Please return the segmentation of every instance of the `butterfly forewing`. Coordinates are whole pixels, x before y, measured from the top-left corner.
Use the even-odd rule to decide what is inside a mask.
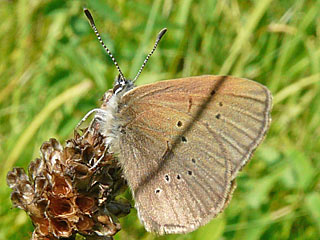
[[[145,225],[147,230],[161,233],[178,233],[189,232],[206,223],[224,208],[226,202],[230,199],[231,185],[238,171],[247,161],[258,144],[262,141],[270,122],[271,96],[268,90],[263,86],[250,80],[219,76],[201,76],[164,81],[135,88],[124,95],[120,101],[119,118],[122,123],[120,138],[120,161],[124,170],[124,174],[133,193],[140,218]]]

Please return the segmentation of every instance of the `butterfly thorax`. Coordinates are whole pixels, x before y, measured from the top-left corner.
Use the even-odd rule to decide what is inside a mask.
[[[101,111],[97,112],[95,116],[96,121],[98,121],[99,125],[99,130],[102,135],[105,136],[105,141],[106,145],[109,149],[110,152],[119,152],[119,141],[120,127],[122,123],[121,118],[120,120],[118,116],[119,108],[119,104],[123,95],[135,87],[131,80],[122,80],[122,78],[120,82],[119,77],[118,77],[113,88],[106,92],[103,97],[103,103],[101,107]]]

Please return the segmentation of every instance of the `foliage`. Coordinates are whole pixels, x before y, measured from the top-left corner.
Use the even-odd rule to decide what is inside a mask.
[[[123,0],[115,1],[92,0],[87,2],[54,0],[46,1],[2,0],[0,10],[1,19],[0,26],[0,161],[1,165],[0,194],[0,239],[29,239],[33,228],[30,221],[22,210],[11,208],[10,191],[5,182],[5,174],[14,166],[27,166],[29,162],[39,156],[40,144],[53,136],[61,141],[72,137],[73,128],[86,112],[100,105],[99,99],[112,84],[117,71],[96,39],[82,11],[82,7],[86,6],[91,10],[105,42],[117,59],[125,75],[133,78],[154,42],[156,35],[162,27],[167,27],[168,31],[156,52],[152,57],[137,83],[142,84],[153,82],[158,80],[205,74],[229,74],[256,80],[268,86],[274,95],[273,121],[269,133],[249,164],[245,168],[238,178],[238,186],[230,205],[223,214],[207,225],[190,234],[158,237],[146,232],[137,217],[135,210],[121,221],[123,229],[117,234],[116,239],[264,239],[316,239],[320,234],[320,56],[320,1],[305,0],[271,1],[243,1],[231,0],[223,1],[205,0],[201,1],[181,0],[127,1]]]

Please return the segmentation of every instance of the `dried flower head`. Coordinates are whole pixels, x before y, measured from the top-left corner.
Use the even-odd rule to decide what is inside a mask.
[[[35,228],[31,239],[53,239],[66,238],[73,239],[77,233],[82,235],[89,239],[109,239],[121,229],[116,217],[124,216],[129,213],[131,206],[126,200],[116,198],[122,191],[126,189],[126,185],[114,156],[105,152],[104,138],[92,127],[90,131],[86,129],[81,137],[76,131],[73,139],[68,140],[64,148],[55,138],[43,143],[41,147],[41,157],[30,163],[28,170],[29,177],[22,168],[15,168],[7,174],[7,183],[12,190],[11,197],[13,205],[26,211],[32,220]]]

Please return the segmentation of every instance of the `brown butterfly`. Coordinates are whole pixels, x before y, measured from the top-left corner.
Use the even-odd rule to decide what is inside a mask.
[[[194,230],[208,222],[225,208],[231,197],[235,186],[235,178],[242,167],[247,163],[255,149],[262,141],[269,127],[271,120],[272,97],[270,92],[265,86],[250,80],[228,76],[199,76],[163,81],[142,86],[135,88],[134,83],[165,33],[166,29],[161,30],[152,50],[146,58],[136,77],[132,81],[125,78],[117,63],[109,50],[102,41],[89,10],[84,10],[98,39],[117,67],[119,73],[112,91],[106,92],[103,108],[94,109],[87,114],[79,124],[83,122],[90,114],[95,113],[94,121],[100,124],[99,130],[105,138],[106,148],[108,152],[117,154],[125,177],[132,192],[139,217],[147,230],[161,234],[170,233],[186,233]]]

